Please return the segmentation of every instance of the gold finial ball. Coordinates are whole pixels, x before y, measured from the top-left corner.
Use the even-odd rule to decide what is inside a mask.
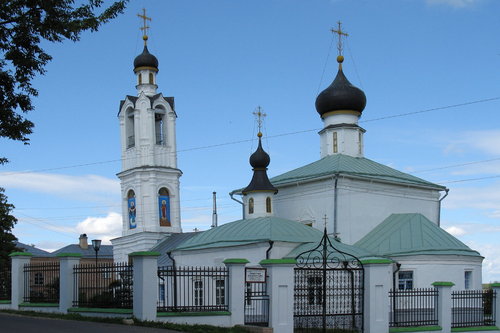
[[[148,36],[147,35],[143,35],[143,40],[146,41],[148,40]]]
[[[260,132],[259,131],[257,135],[260,139],[262,137],[262,133]]]
[[[337,56],[337,61],[338,63],[342,63],[344,61],[344,57],[342,55],[338,55],[340,56]]]

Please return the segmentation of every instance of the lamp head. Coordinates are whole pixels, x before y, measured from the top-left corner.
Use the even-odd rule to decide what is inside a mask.
[[[95,240],[92,240],[92,244],[93,248],[95,251],[99,251],[101,244],[101,240],[97,239],[93,239]]]

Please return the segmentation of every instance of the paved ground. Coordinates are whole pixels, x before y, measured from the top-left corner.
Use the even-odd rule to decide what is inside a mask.
[[[177,331],[144,327],[92,322],[54,319],[47,318],[31,317],[12,314],[0,313],[0,332],[5,333],[43,333],[47,332],[54,333],[135,333],[141,332],[148,333],[180,333]]]

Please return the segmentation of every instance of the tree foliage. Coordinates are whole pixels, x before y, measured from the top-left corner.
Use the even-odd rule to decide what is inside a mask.
[[[44,75],[45,67],[52,58],[40,47],[41,42],[46,41],[57,43],[65,40],[78,41],[82,32],[89,31],[97,31],[100,26],[122,13],[128,0],[109,2],[103,7],[105,0],[0,0],[0,137],[22,142],[28,144],[34,125],[31,121],[26,118],[26,113],[35,110],[31,99],[37,96],[38,92],[33,86],[31,81],[37,75]],[[17,220],[11,213],[15,206],[8,203],[3,188],[0,188],[0,268],[8,263],[8,254],[16,250],[15,245],[16,238],[12,233],[12,229]],[[6,157],[0,157],[0,165],[7,162]]]
[[[4,193],[4,189],[0,188],[0,267],[6,267],[9,263],[9,254],[14,251],[18,250],[15,245],[16,237],[12,234],[12,230],[17,221],[17,220],[11,213],[14,208],[13,204],[8,204],[6,195]]]
[[[38,91],[32,86],[31,81],[36,75],[45,74],[45,66],[53,58],[41,48],[40,44],[43,40],[53,42],[61,42],[65,40],[78,41],[82,32],[87,31],[97,31],[100,26],[123,12],[127,0],[113,2],[109,7],[102,9],[104,0],[96,0],[76,1],[81,5],[75,5],[75,0],[1,0],[0,5],[0,69],[0,137],[28,143],[34,125],[24,114],[34,109],[32,98],[38,95]],[[5,162],[6,158],[1,158],[0,162]]]

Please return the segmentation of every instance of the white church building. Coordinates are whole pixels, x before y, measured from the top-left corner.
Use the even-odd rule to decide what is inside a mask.
[[[337,59],[339,66],[335,80],[316,98],[316,107],[324,126],[320,133],[320,159],[311,163],[269,179],[267,175],[270,157],[262,148],[260,131],[258,149],[249,157],[254,174],[248,186],[231,192],[231,196],[240,195],[244,206],[242,219],[179,239],[178,235],[182,233],[180,212],[179,179],[182,173],[177,166],[175,124],[177,116],[173,97],[165,97],[158,92],[157,79],[159,68],[157,58],[149,52],[146,44],[142,53],[134,59],[134,68],[137,96],[127,96],[121,101],[118,115],[121,135],[122,169],[117,175],[120,179],[123,220],[122,236],[112,240],[115,261],[127,261],[129,253],[157,249],[159,245],[175,241],[170,254],[178,265],[222,265],[227,258],[245,258],[255,267],[263,259],[293,259],[304,249],[311,248],[320,241],[325,226],[330,239],[338,248],[359,258],[384,258],[394,261],[394,274],[399,289],[428,288],[432,282],[443,280],[453,282],[458,289],[481,289],[481,269],[483,256],[440,228],[440,204],[449,191],[446,187],[432,183],[373,161],[364,156],[364,129],[357,124],[367,104],[364,92],[350,83],[343,72],[341,54]],[[249,180],[242,180],[243,187]]]

